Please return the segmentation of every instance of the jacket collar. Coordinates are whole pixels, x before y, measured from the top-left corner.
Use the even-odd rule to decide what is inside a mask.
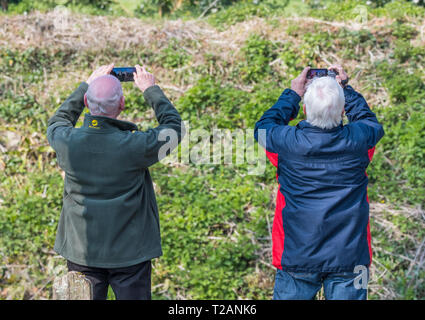
[[[335,132],[341,130],[343,127],[342,120],[341,123],[339,125],[333,128],[329,129],[323,129],[319,127],[312,125],[305,120],[301,120],[297,125],[298,128],[301,129],[305,129],[316,132],[322,132],[326,133],[327,132]]]
[[[96,116],[89,114],[91,113],[86,113],[85,115],[83,127],[100,130],[101,131],[115,129],[124,130],[124,131],[128,130],[131,131],[138,130],[137,125],[133,123],[127,121],[119,120],[103,116]]]

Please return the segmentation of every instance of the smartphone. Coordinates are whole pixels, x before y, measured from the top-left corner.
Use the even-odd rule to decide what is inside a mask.
[[[316,77],[323,77],[328,75],[328,69],[310,69],[307,73],[307,79],[312,79]]]
[[[322,69],[310,69],[307,74],[307,79],[312,79],[316,77],[321,77],[328,76],[333,77],[335,78],[338,73],[338,72],[334,70]]]
[[[136,72],[136,68],[134,67],[120,67],[118,68],[113,68],[110,74],[114,76],[119,79],[119,81],[123,82],[127,82],[134,81],[133,73]]]

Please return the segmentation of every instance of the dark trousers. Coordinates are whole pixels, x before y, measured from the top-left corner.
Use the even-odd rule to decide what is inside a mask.
[[[69,271],[75,271],[83,273],[91,282],[93,287],[93,300],[107,300],[108,287],[110,284],[117,300],[151,300],[151,261],[147,261],[133,266],[118,268],[101,268],[84,266],[76,264],[68,260],[67,265]]]

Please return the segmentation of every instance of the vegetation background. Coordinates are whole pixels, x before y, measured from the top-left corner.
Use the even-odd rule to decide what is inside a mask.
[[[385,128],[386,134],[377,147],[374,159],[368,169],[374,259],[369,290],[369,299],[425,299],[425,83],[425,9],[423,1],[382,1],[202,0],[39,0],[1,0],[0,22],[0,299],[50,299],[53,278],[66,272],[65,261],[52,250],[62,199],[63,181],[54,152],[49,146],[45,135],[48,119],[70,93],[99,65],[114,62],[117,67],[145,63],[157,77],[162,87],[192,128],[249,129],[305,66],[327,67],[330,63],[340,63],[348,70],[351,85],[363,94]],[[270,163],[262,176],[247,175],[248,165],[170,165],[159,163],[151,168],[159,203],[164,255],[153,263],[153,299],[271,299],[275,272],[271,264],[271,229],[276,191],[275,170]],[[127,106],[122,118],[136,123],[142,128],[157,125],[154,115],[132,84],[125,83],[124,88]],[[293,124],[303,118],[302,112]]]

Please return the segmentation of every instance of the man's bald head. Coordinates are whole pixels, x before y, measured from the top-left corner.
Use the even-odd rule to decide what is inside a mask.
[[[117,78],[111,75],[105,75],[97,78],[90,83],[85,98],[86,104],[92,115],[98,115],[116,118],[124,108],[124,100],[121,83]]]

